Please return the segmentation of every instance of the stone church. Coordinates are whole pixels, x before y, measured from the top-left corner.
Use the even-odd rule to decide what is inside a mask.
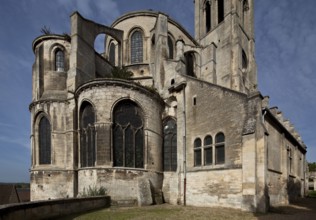
[[[270,205],[288,204],[291,200],[305,195],[306,147],[291,123],[284,117],[278,107],[269,107],[269,97],[264,97],[258,90],[257,73],[255,57],[254,22],[254,0],[195,0],[192,4],[195,8],[195,37],[191,36],[180,24],[164,13],[150,10],[127,13],[115,20],[111,26],[96,23],[83,17],[76,11],[71,16],[71,31],[69,35],[44,34],[35,39],[32,46],[35,56],[32,78],[32,102],[29,107],[31,114],[31,135],[32,159],[30,172],[31,180],[31,201],[77,197],[90,187],[105,187],[113,201],[134,201],[139,205],[148,205],[162,202],[195,206],[213,206],[230,207],[244,210],[265,212]],[[98,53],[94,47],[95,39],[101,34],[105,34],[104,53]],[[133,73],[130,78],[122,74],[113,74],[117,72]]]

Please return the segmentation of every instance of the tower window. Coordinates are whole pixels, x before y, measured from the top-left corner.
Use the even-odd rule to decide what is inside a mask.
[[[95,166],[96,157],[95,146],[95,115],[94,110],[91,104],[87,103],[84,103],[81,108],[80,127],[80,145],[81,163],[81,167],[91,167]]]
[[[211,5],[209,1],[208,0],[205,4],[205,19],[206,29],[206,33],[210,31],[211,29]]]
[[[49,120],[44,116],[40,119],[39,126],[39,164],[50,164],[51,162],[51,128]]]
[[[201,140],[200,138],[196,138],[194,142],[194,166],[201,166],[202,155],[201,146]]]
[[[143,120],[143,114],[141,109],[133,102],[128,100],[120,102],[114,109],[113,114],[113,154],[114,166],[119,167],[127,167],[144,168],[144,143]]]
[[[115,51],[115,44],[113,42],[110,44],[109,55],[109,62],[113,65],[115,65],[115,54],[116,56]]]
[[[61,50],[57,50],[55,57],[55,70],[59,72],[63,72],[64,70],[64,52]]]
[[[131,62],[132,64],[136,63],[140,63],[143,62],[143,39],[142,34],[140,31],[136,31],[132,34],[131,39]]]
[[[164,135],[164,148],[163,153],[164,159],[163,157],[164,163],[164,171],[176,171],[177,167],[177,125],[175,120],[171,118],[169,118],[162,124],[164,125],[163,129]]]
[[[221,23],[224,19],[224,0],[218,0],[218,23]]]

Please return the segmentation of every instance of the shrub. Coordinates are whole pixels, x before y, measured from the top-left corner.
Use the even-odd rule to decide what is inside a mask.
[[[99,196],[106,195],[107,193],[107,189],[105,187],[101,186],[100,187],[94,186],[92,188],[90,185],[86,191],[86,188],[84,188],[82,193],[80,193],[80,197],[86,197]]]

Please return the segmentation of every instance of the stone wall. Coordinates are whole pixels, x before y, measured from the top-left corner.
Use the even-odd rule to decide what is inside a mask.
[[[25,220],[44,219],[53,219],[64,216],[77,213],[86,212],[91,210],[109,207],[111,203],[110,197],[106,196],[101,197],[68,199],[58,200],[44,201],[24,203],[8,205],[4,207],[0,208],[0,220],[14,220],[21,219]]]

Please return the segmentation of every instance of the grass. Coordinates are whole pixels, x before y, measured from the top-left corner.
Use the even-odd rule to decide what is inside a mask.
[[[149,220],[169,220],[173,219],[190,220],[199,220],[210,219],[223,220],[232,219],[233,215],[233,219],[240,220],[256,219],[253,213],[243,212],[239,210],[232,209],[226,208],[208,208],[175,206],[164,204],[165,205],[160,205],[145,207],[114,208],[110,208],[92,212],[75,216],[71,216],[63,219],[64,220],[71,220],[69,219],[78,220]]]
[[[314,198],[316,198],[316,191],[309,191],[308,196]]]

